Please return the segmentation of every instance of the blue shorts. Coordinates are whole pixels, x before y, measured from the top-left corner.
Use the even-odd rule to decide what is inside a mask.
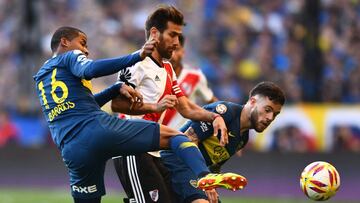
[[[63,159],[69,171],[72,196],[76,198],[86,199],[99,197],[105,194],[104,179],[104,173],[106,161],[112,157],[117,156],[143,153],[149,151],[159,150],[160,129],[158,123],[141,120],[122,120],[110,115],[105,114],[96,117],[92,120],[75,136],[69,140],[64,140],[60,148]]]
[[[197,199],[208,199],[206,195],[203,191],[192,186],[190,183],[191,180],[197,180],[197,177],[188,166],[171,151],[165,150],[161,152],[161,159],[164,164],[169,170],[171,174],[171,182],[173,191],[177,194],[177,199],[181,202],[191,202]]]

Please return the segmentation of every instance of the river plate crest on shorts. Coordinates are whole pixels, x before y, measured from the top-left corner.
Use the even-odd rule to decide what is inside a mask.
[[[216,107],[216,109],[215,109],[217,113],[222,114],[226,113],[227,109],[226,105],[222,104],[218,104]]]
[[[149,194],[151,198],[154,202],[157,202],[159,198],[159,194],[158,189],[156,189],[151,191],[150,190]]]

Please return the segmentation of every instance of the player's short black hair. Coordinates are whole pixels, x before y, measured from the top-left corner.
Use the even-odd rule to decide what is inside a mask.
[[[78,34],[81,33],[85,34],[84,32],[79,29],[72,27],[65,26],[57,29],[53,35],[51,41],[51,48],[52,52],[55,52],[59,45],[62,37],[64,37],[69,40],[71,40],[80,35]]]
[[[285,101],[285,96],[283,91],[282,90],[282,89],[272,82],[266,81],[258,83],[250,92],[249,95],[251,97],[257,95],[259,95],[267,97],[273,102],[279,104],[284,105]]]
[[[186,25],[184,21],[184,17],[182,13],[176,8],[173,6],[166,5],[162,5],[156,9],[153,13],[149,15],[147,19],[145,24],[146,38],[149,38],[150,34],[150,29],[153,27],[157,28],[161,33],[167,28],[167,24],[169,21],[174,23],[178,25]]]

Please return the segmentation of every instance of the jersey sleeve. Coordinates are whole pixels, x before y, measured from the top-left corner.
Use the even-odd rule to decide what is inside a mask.
[[[236,118],[236,107],[229,102],[220,101],[218,102],[212,103],[208,105],[205,105],[204,108],[209,111],[216,113],[222,116],[225,122],[225,123],[229,123]]]
[[[204,74],[200,71],[198,71],[200,78],[200,80],[196,90],[196,94],[201,96],[200,97],[206,102],[210,102],[214,95],[212,90],[208,87],[208,83],[206,78]]]
[[[89,67],[92,62],[92,60],[87,58],[85,54],[84,54],[79,50],[73,50],[75,51],[68,52],[64,55],[65,67],[68,67],[72,74],[73,74],[78,77],[83,79],[85,78],[84,75],[85,70]]]
[[[236,114],[237,110],[236,105],[234,105],[229,102],[222,101],[218,101],[204,106],[204,109],[218,114],[221,115],[224,120],[226,124],[228,124],[235,119],[236,119]],[[202,141],[208,138],[209,137],[213,136],[213,129],[212,122],[196,121],[191,121],[190,125],[194,130],[200,140]],[[190,126],[184,126],[187,128]]]
[[[133,66],[127,68],[120,71],[118,75],[118,80],[125,83],[125,84],[135,88],[138,86],[139,86],[145,75],[144,67],[143,67],[138,63]]]
[[[98,104],[101,107],[108,102],[113,99],[120,94],[120,91],[119,91],[123,83],[118,82],[111,86],[98,93],[94,95],[95,100]]]
[[[176,75],[172,67],[171,66],[172,80],[172,93],[174,96],[175,94],[177,98],[184,96],[186,95],[182,92],[182,91],[178,84]]]
[[[66,62],[65,67],[68,67],[73,74],[78,77],[84,79],[89,80],[93,78],[104,76],[108,75],[113,74],[125,68],[133,65],[137,62],[141,60],[140,53],[136,52],[132,54],[110,59],[101,59],[93,61],[94,60],[89,59],[79,50],[75,50],[66,53],[64,57],[65,57],[64,61]]]

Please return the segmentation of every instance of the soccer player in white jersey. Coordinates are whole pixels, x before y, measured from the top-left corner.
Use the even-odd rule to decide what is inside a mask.
[[[172,6],[165,6],[157,9],[149,16],[146,22],[146,37],[153,36],[160,41],[152,54],[141,62],[119,73],[119,79],[139,91],[143,96],[144,105],[140,106],[126,106],[127,101],[120,98],[114,99],[112,103],[112,110],[116,112],[129,113],[134,114],[135,112],[140,116],[131,116],[131,118],[140,118],[157,122],[162,124],[165,115],[162,111],[170,107],[175,107],[180,114],[185,117],[194,120],[210,122],[214,124],[214,132],[221,131],[221,137],[220,144],[225,145],[228,141],[227,129],[222,117],[218,114],[207,111],[190,101],[183,93],[177,83],[177,79],[171,64],[163,59],[170,59],[174,50],[179,46],[179,38],[182,34],[182,28],[184,24],[182,13]],[[123,201],[128,202],[135,202],[139,203],[152,202],[173,202],[171,198],[172,196],[168,190],[171,186],[165,184],[165,177],[169,175],[161,163],[159,157],[146,153],[133,156],[126,156],[114,158],[115,167],[128,198]],[[146,104],[154,104],[149,106]]]
[[[175,51],[174,50],[170,60],[177,78],[178,83],[180,88],[187,98],[188,97],[194,103],[200,102],[202,104],[206,104],[214,102],[218,100],[214,95],[213,91],[208,87],[207,79],[201,70],[202,69],[191,67],[187,64],[183,64],[183,60],[185,53],[185,48],[184,46],[185,42],[185,38],[182,34],[179,38],[180,47],[179,45]],[[179,129],[185,124],[188,119],[185,118],[173,108],[171,108],[166,110],[165,116],[162,124],[163,124],[175,129]]]

